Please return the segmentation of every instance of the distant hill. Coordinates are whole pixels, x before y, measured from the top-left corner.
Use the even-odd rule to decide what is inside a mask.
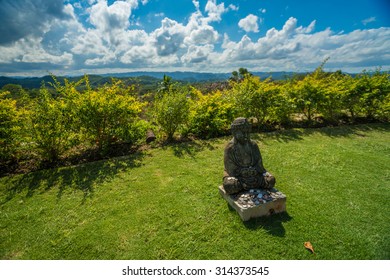
[[[98,86],[110,82],[111,78],[116,78],[126,80],[132,83],[136,83],[144,85],[150,85],[155,84],[162,80],[164,75],[170,76],[173,80],[190,83],[201,82],[210,82],[225,81],[231,77],[231,73],[212,73],[190,72],[136,72],[118,73],[95,75],[89,75],[90,84],[93,86]],[[0,88],[7,84],[16,84],[29,89],[38,88],[42,86],[42,82],[48,85],[48,83],[53,82],[52,76],[34,77],[23,78],[19,77],[8,77],[0,76]],[[258,76],[262,79],[265,79],[271,77],[276,80],[286,79],[284,78],[289,77],[295,74],[292,72],[252,72],[253,75]],[[75,76],[73,77],[57,77],[58,81],[62,82],[65,78],[71,81],[79,81],[84,76]]]
[[[106,75],[88,75],[90,84],[93,88],[110,82],[113,77],[118,79],[125,80],[130,84],[138,84],[147,85],[156,84],[161,80],[156,78],[147,76],[133,77],[116,77],[111,75],[104,76]],[[36,77],[22,78],[8,77],[0,76],[0,87],[1,89],[4,85],[11,84],[21,85],[23,88],[32,89],[41,87],[43,83],[47,86],[51,83],[53,83],[53,80],[51,76]],[[84,77],[82,76],[77,76],[73,77],[55,77],[59,82],[63,83],[64,79],[66,79],[72,82],[78,81]]]
[[[215,73],[193,72],[183,72],[178,71],[174,72],[131,72],[123,73],[105,74],[101,76],[122,77],[133,77],[148,76],[160,79],[165,75],[169,76],[178,81],[193,82],[203,82],[210,81],[208,82],[218,81],[222,81],[226,80],[230,78],[232,74],[230,73]],[[295,74],[294,72],[251,72],[253,75],[258,76],[263,79],[270,77],[276,80],[284,79],[291,76]]]
[[[0,79],[0,87],[2,87],[7,84],[15,84],[20,85],[24,88],[38,88],[43,84],[41,83],[53,82],[52,78],[49,76],[38,77],[20,78],[7,77],[1,76]]]
[[[232,75],[229,73],[212,73],[190,72],[181,72],[178,71],[174,72],[137,72],[119,73],[105,74],[101,76],[108,76],[121,78],[126,77],[143,77],[147,76],[152,77],[159,79],[163,79],[163,76],[166,75],[172,77],[172,79],[179,81],[189,82],[210,81],[222,81],[227,79]]]

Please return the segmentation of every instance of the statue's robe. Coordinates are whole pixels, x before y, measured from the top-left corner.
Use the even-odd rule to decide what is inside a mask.
[[[226,145],[224,153],[224,168],[223,185],[226,192],[230,194],[238,192],[242,190],[268,188],[269,178],[265,179],[264,174],[267,172],[263,165],[261,154],[257,144],[252,140],[243,145],[239,144],[234,138]],[[232,180],[232,178],[236,178],[237,180]],[[273,176],[269,174],[274,179]]]

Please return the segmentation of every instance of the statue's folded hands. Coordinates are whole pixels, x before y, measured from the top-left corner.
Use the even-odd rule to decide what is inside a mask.
[[[275,178],[264,168],[260,151],[257,144],[250,139],[251,124],[244,118],[238,118],[232,123],[231,127],[233,138],[226,146],[224,154],[224,170],[223,185],[227,193],[232,194],[243,190],[254,189],[272,189],[275,184]]]

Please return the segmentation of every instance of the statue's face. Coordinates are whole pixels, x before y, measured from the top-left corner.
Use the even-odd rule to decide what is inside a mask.
[[[245,130],[237,130],[233,132],[234,139],[235,138],[240,144],[244,144],[250,141],[250,135],[249,131]]]

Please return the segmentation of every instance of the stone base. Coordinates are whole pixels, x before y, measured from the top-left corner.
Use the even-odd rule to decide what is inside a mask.
[[[229,204],[232,207],[236,210],[243,221],[248,221],[249,219],[264,216],[268,216],[273,214],[280,213],[286,211],[286,196],[282,193],[275,189],[269,190],[257,190],[257,189],[241,192],[237,194],[230,195],[225,192],[223,186],[219,186],[219,191],[221,195]]]

